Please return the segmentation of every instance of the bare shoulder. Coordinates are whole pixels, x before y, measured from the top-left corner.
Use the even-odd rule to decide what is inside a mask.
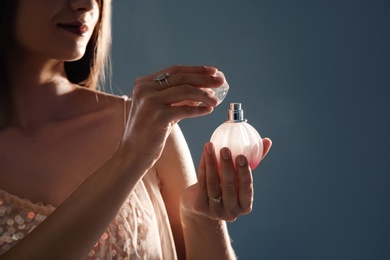
[[[91,89],[83,88],[77,88],[73,100],[76,102],[82,101],[81,104],[83,105],[82,110],[87,112],[90,110],[92,111],[107,108],[120,106],[122,109],[125,102],[128,107],[131,101],[127,96],[120,96],[104,92]]]
[[[24,198],[28,198],[32,201],[38,201],[56,206],[61,204],[86,178],[104,162],[108,160],[116,150],[123,136],[127,116],[128,102],[122,97],[87,89],[77,88],[77,89],[58,98],[59,105],[54,117],[33,132],[23,132],[16,126],[11,126],[0,132],[0,189]]]
[[[179,126],[175,125],[167,141],[163,152],[161,157],[156,164],[156,169],[159,177],[162,184],[162,188],[164,188],[164,183],[171,188],[174,187],[180,190],[176,191],[181,193],[181,190],[196,182],[196,175],[194,166],[191,154],[188,145],[182,132]]]
[[[124,122],[126,121],[131,102],[129,98],[91,89],[79,87],[66,98],[66,102],[63,103],[63,108],[59,116],[58,120],[74,120],[78,121],[82,119],[85,124],[91,121],[98,123],[107,123],[107,120],[111,120],[118,119]]]

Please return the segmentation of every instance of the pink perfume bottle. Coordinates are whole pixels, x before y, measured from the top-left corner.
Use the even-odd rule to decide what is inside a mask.
[[[261,137],[254,127],[251,126],[244,117],[244,112],[241,108],[241,103],[230,103],[227,120],[215,130],[211,137],[211,142],[214,144],[218,162],[220,166],[220,154],[219,152],[221,148],[226,147],[230,148],[234,163],[236,157],[241,154],[245,155],[252,170],[257,167],[261,160],[263,152],[263,143]]]

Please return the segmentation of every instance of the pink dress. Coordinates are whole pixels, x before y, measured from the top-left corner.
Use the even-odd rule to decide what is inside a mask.
[[[151,169],[138,184],[125,202],[115,218],[97,242],[86,259],[176,259],[176,252],[173,238],[164,202],[161,195],[158,177],[154,169]],[[48,216],[56,209],[54,207],[40,203],[33,203],[27,199],[23,199],[0,190],[0,255],[4,253],[26,236]]]

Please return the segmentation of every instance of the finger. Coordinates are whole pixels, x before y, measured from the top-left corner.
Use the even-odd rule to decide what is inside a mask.
[[[198,187],[197,198],[198,206],[203,205],[207,205],[208,201],[207,189],[206,176],[206,169],[205,156],[203,152],[199,165],[198,176],[198,182],[197,189]]]
[[[152,74],[150,76],[146,76],[149,77],[154,78],[158,75],[167,73],[172,76],[177,74],[184,73],[196,74],[209,75],[214,75],[218,70],[218,69],[212,66],[191,66],[175,65],[173,66],[162,70]]]
[[[237,172],[238,184],[238,201],[241,208],[243,214],[247,214],[251,212],[252,208],[253,198],[253,179],[251,171],[249,165],[245,156],[241,155],[238,155],[236,159]]]
[[[151,82],[158,76],[162,74],[167,74],[171,76],[174,75],[181,73],[186,73],[204,75],[208,75],[212,76],[213,75],[219,70],[214,67],[210,66],[186,66],[176,65],[169,68],[158,71],[152,74],[140,77],[136,79],[136,82]]]
[[[189,100],[185,100],[177,103],[171,104],[174,106],[186,106],[184,105],[191,106],[198,106],[202,104],[206,105],[206,104],[202,102]],[[211,96],[215,96],[215,92],[212,90],[208,88],[201,88],[201,90],[205,92]]]
[[[218,69],[214,67],[210,66],[173,66],[168,68],[146,76],[140,77],[136,79],[136,83],[140,84],[143,83],[156,81],[155,86],[159,86],[160,88],[175,85],[180,85],[187,82],[189,78],[193,78],[193,76],[204,76],[202,81],[197,81],[193,82],[196,86],[201,85],[208,85],[211,83],[211,87],[217,87],[224,83],[225,79],[222,73],[215,75]],[[162,78],[160,83],[155,79]],[[167,81],[164,80],[167,76]],[[214,83],[214,78],[216,79]],[[205,80],[207,82],[202,82]]]
[[[219,87],[223,83],[224,79],[220,77],[206,76],[200,76],[192,74],[187,74],[185,75],[173,80],[169,77],[161,80],[154,80],[150,82],[136,82],[133,92],[133,96],[139,93],[152,93],[151,90],[165,93],[169,100],[162,103],[169,104],[180,103],[191,104],[198,105],[202,103],[213,106],[218,106],[218,100],[215,96],[215,92],[209,88]]]
[[[217,212],[217,208],[221,207],[222,201],[219,201],[221,195],[220,180],[217,161],[213,144],[210,142],[205,144],[205,148],[206,154],[205,152],[206,172],[207,194],[210,199],[209,202],[211,208],[216,212]]]
[[[159,113],[160,119],[164,122],[177,122],[182,120],[183,119],[188,118],[192,118],[201,116],[209,114],[214,110],[214,108],[210,106],[200,106],[196,107],[192,106],[171,106],[163,113]]]
[[[218,100],[213,94],[208,91],[204,89],[197,88],[190,85],[183,85],[176,87],[167,89],[159,93],[161,100],[164,104],[176,104],[180,103],[184,101],[188,101],[196,103],[203,103],[210,106],[218,106]]]
[[[239,207],[238,202],[237,191],[236,174],[231,154],[230,149],[225,147],[220,150],[220,158],[222,177],[221,175],[222,181],[222,192],[223,196],[224,206],[228,214],[228,218],[232,218],[226,220],[231,221],[236,218],[237,211]]]
[[[181,87],[184,85],[189,85],[198,88],[217,88],[221,86],[225,82],[225,78],[218,75],[216,76],[208,75],[190,74],[186,73],[184,74],[176,74],[172,76],[167,74],[161,74],[155,78],[151,81],[136,82],[140,85],[143,85],[143,88],[147,88],[155,90],[162,91],[171,88],[177,87]]]
[[[263,141],[263,152],[262,159],[264,159],[264,158],[268,153],[272,145],[272,141],[268,138],[264,138]]]
[[[205,75],[189,73],[180,73],[172,75],[171,75],[166,79],[169,81],[169,85],[172,86],[179,86],[184,84],[188,84],[194,86],[194,87],[215,88],[220,87],[225,81],[225,77],[218,75]]]
[[[212,98],[205,98],[205,93],[202,98],[198,98],[205,103],[211,104],[212,105],[198,106],[189,106],[185,105],[181,106],[172,106],[177,100],[183,101],[191,98],[191,95],[174,95],[176,94],[169,95],[169,92],[165,93],[161,92],[153,92],[139,88],[138,88],[133,91],[133,99],[132,106],[136,106],[138,109],[142,108],[149,113],[149,118],[157,120],[164,124],[166,123],[177,122],[185,118],[191,118],[201,116],[208,114],[212,112],[217,101]]]

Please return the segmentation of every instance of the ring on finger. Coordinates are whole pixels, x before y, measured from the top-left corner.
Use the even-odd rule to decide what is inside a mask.
[[[217,203],[221,203],[222,199],[222,195],[218,196],[220,197],[215,198],[209,197],[210,202]]]
[[[169,75],[170,77],[169,73],[165,73],[163,74],[159,74],[154,80],[155,82],[159,82],[160,85],[163,91],[166,88],[170,87],[170,86],[168,79]],[[163,81],[165,81],[166,85],[166,87],[164,87]]]

